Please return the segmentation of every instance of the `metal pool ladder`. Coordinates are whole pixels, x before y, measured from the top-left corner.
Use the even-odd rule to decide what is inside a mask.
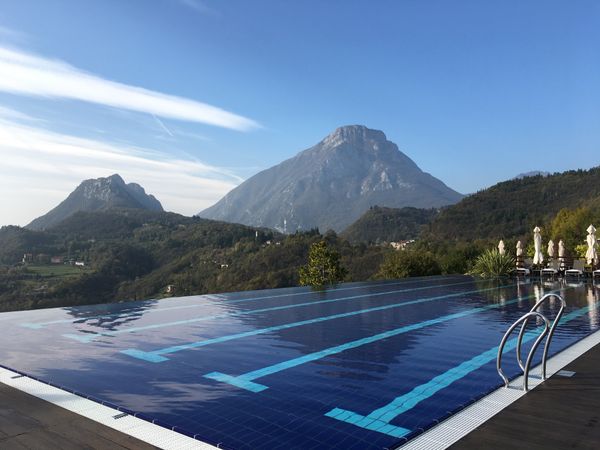
[[[497,370],[504,382],[505,387],[509,387],[509,381],[502,370],[501,366],[503,350],[508,339],[511,334],[518,325],[522,324],[517,341],[516,348],[517,362],[524,373],[523,390],[528,392],[528,380],[530,367],[532,360],[539,345],[544,338],[547,337],[544,347],[542,361],[542,380],[546,380],[546,363],[549,347],[555,330],[566,306],[565,300],[559,295],[555,293],[549,293],[544,296],[533,306],[531,310],[512,324],[503,337],[498,350],[497,361]],[[544,329],[536,339],[530,351],[525,364],[523,364],[521,353],[522,342],[526,327],[529,321],[533,317],[537,317],[544,321]],[[554,297],[558,299],[561,305],[559,310],[551,325],[547,318],[537,310],[541,307],[543,303]]]

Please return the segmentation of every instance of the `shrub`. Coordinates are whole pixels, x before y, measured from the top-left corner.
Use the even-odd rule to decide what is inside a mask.
[[[438,275],[442,273],[439,263],[432,253],[425,251],[408,250],[396,251],[387,255],[382,264],[377,275],[379,278],[392,279],[420,276]]]
[[[487,250],[477,258],[470,274],[488,278],[503,276],[510,274],[514,270],[516,263],[515,259],[509,254],[502,255],[495,249]]]

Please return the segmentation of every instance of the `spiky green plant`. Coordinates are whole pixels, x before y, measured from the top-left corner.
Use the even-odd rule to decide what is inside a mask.
[[[491,278],[509,275],[515,268],[516,262],[514,258],[507,253],[503,255],[497,250],[493,249],[491,250],[487,250],[477,258],[470,274],[487,278]]]

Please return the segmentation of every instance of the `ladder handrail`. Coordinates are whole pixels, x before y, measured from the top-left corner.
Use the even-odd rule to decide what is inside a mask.
[[[551,341],[555,330],[563,314],[566,304],[565,300],[558,293],[550,293],[543,296],[532,308],[529,312],[536,312],[542,304],[551,298],[554,297],[558,298],[561,303],[561,306],[551,325],[544,348],[542,360],[542,380],[546,380],[546,361]],[[522,370],[525,370],[521,356],[521,348],[524,332],[529,320],[529,317],[524,321],[519,333],[517,347],[517,361]]]
[[[550,324],[547,318],[537,311],[531,311],[524,315],[512,324],[503,337],[498,349],[497,362],[497,370],[504,382],[506,388],[509,386],[509,381],[502,370],[501,365],[503,349],[509,336],[521,322],[527,322],[530,317],[536,316],[541,318],[544,322],[545,327],[542,333],[538,337],[534,343],[530,351],[525,364],[524,371],[523,390],[527,392],[528,390],[528,377],[531,363],[536,350],[540,343],[549,332]],[[518,345],[516,349],[520,349]]]

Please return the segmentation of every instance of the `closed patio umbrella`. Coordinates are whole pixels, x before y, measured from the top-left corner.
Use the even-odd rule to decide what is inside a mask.
[[[558,257],[562,259],[565,255],[565,249],[563,240],[562,239],[559,241],[558,248]]]
[[[533,261],[533,265],[539,265],[543,263],[544,257],[541,250],[542,246],[542,238],[540,233],[541,229],[536,226],[533,231],[534,231],[534,249],[535,249]]]
[[[560,264],[560,269],[563,270],[565,269],[565,258],[564,260],[565,254],[565,248],[563,240],[561,239],[558,244],[558,257]]]
[[[518,241],[516,247],[516,267],[518,268],[522,268],[524,267],[523,260],[523,247],[521,241]]]
[[[554,242],[551,240],[549,240],[548,244],[547,253],[550,259],[552,259],[554,256]]]
[[[587,264],[598,264],[598,254],[596,249],[597,243],[595,234],[596,230],[594,226],[590,225],[587,229],[588,235],[586,239],[588,247],[586,254]]]
[[[498,245],[498,250],[500,255],[504,255],[505,253],[505,245],[503,241],[504,240],[500,240],[499,244]]]
[[[522,256],[523,254],[523,247],[521,241],[518,241],[516,247],[516,256]]]

